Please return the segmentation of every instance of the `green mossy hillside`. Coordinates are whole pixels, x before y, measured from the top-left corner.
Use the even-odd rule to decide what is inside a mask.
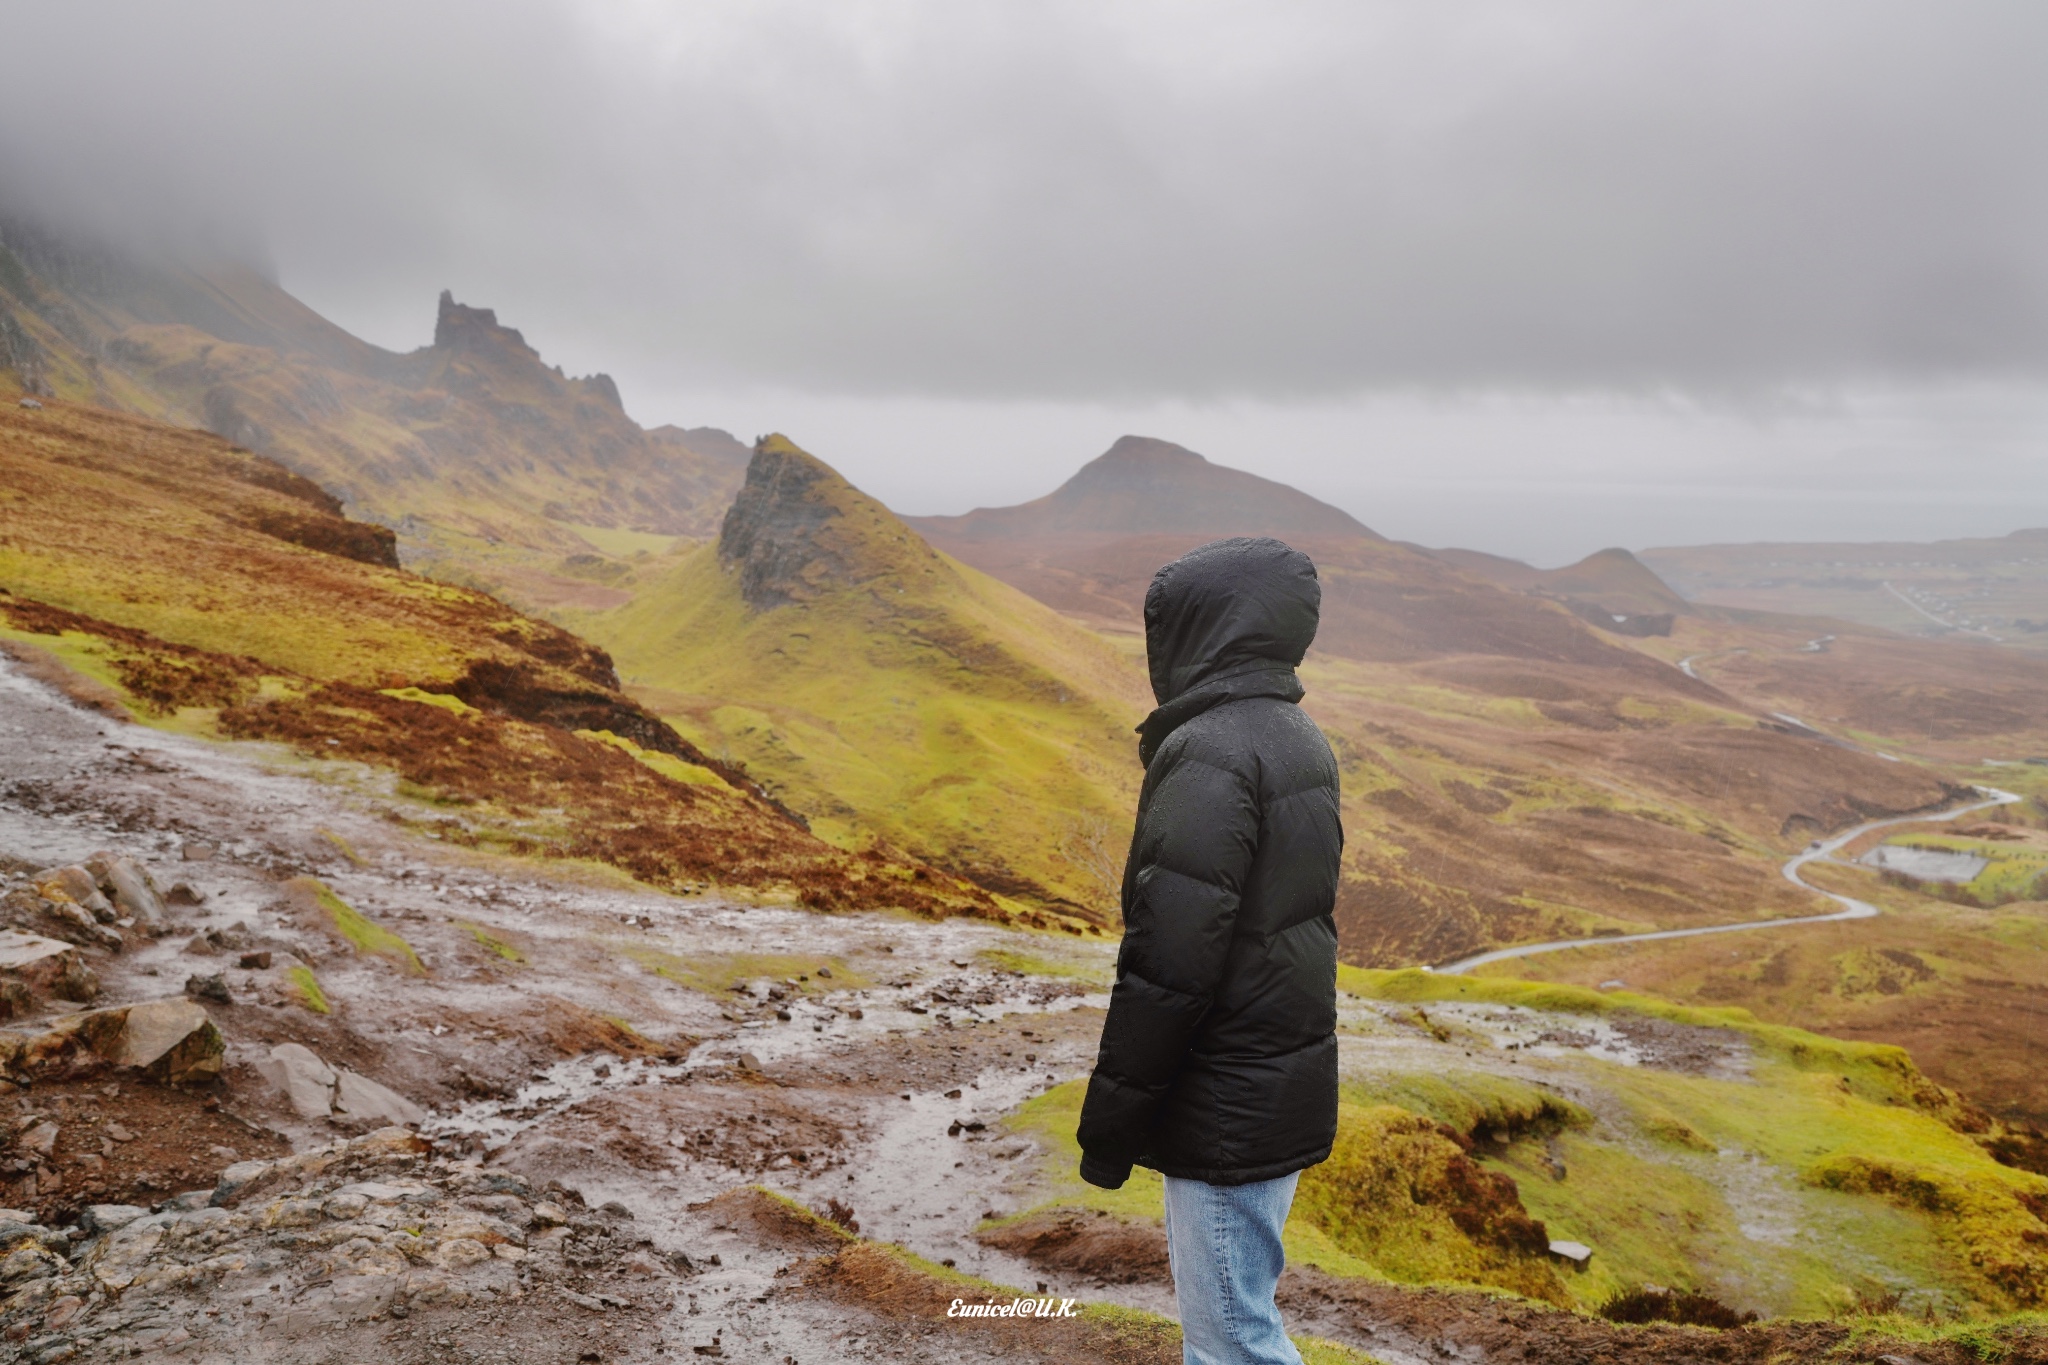
[[[1344,970],[1343,1099],[1332,1158],[1303,1174],[1286,1239],[1291,1261],[1397,1282],[1472,1284],[1589,1310],[1645,1283],[1702,1294],[1765,1316],[1840,1316],[1880,1302],[1933,1321],[1993,1321],[2048,1307],[2048,1179],[1997,1160],[1996,1126],[1921,1076],[1900,1050],[1761,1024],[1741,1011],[1688,1009],[1638,996],[1524,982]],[[1083,1186],[1074,1173],[1081,1082],[1034,1097],[1011,1120],[1045,1144],[1044,1203],[1024,1218],[1067,1206],[1095,1209],[1128,1221],[1159,1218],[1159,1177],[1142,1169],[1116,1193]],[[1592,1020],[1641,1046],[1622,1061],[1586,1051],[1587,1022]],[[1583,1268],[1548,1255],[1551,1240],[1580,1241],[1594,1252]],[[1501,1042],[1509,1033],[1566,1040],[1534,1047]]]
[[[756,457],[798,466],[805,483],[762,513],[741,557],[728,545],[693,545],[624,581],[634,600],[609,612],[563,616],[611,652],[630,691],[705,750],[740,762],[830,839],[852,848],[880,838],[1009,896],[1102,919],[1113,913],[1116,881],[1139,777],[1130,730],[1147,706],[1142,679],[1126,655],[1021,593],[932,551],[893,515],[813,459],[771,438]]]

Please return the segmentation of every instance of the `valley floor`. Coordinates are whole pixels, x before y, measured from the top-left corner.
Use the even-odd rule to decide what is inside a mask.
[[[218,976],[231,1001],[207,1004],[227,1043],[226,1075],[215,1093],[61,1079],[0,1091],[9,1132],[56,1124],[39,1168],[0,1177],[1,1215],[61,1228],[88,1206],[135,1205],[74,1238],[69,1259],[18,1250],[1,1265],[0,1358],[45,1362],[173,1355],[190,1361],[637,1361],[708,1357],[769,1361],[1178,1360],[1170,1289],[1151,1222],[1119,1219],[1112,1255],[1075,1254],[1071,1240],[990,1232],[1076,1196],[1059,1135],[1034,1118],[1061,1104],[1091,1064],[1113,949],[1099,942],[954,920],[811,912],[649,893],[606,869],[505,860],[423,838],[410,803],[370,770],[193,740],[99,715],[0,663],[0,881],[113,848],[192,890],[172,933],[96,960],[105,1005],[181,994],[189,977]],[[1617,1326],[1512,1297],[1399,1287],[1297,1266],[1282,1290],[1294,1326],[1326,1339],[1313,1360],[1390,1362],[1877,1359],[1884,1344],[1831,1324],[1778,1324],[1727,1333]],[[1352,998],[1346,1006],[1346,1074],[1356,1078],[1457,1064],[1508,1078],[1612,1064],[1739,1079],[1747,1058],[1679,1027],[1541,1034],[1541,1018],[1473,1007],[1412,1011]],[[293,1042],[432,1111],[416,1138],[366,1120],[295,1109],[258,1067]],[[1091,1305],[1081,1318],[948,1319],[950,1300],[1009,1296],[995,1285]],[[1751,1221],[1798,1220],[1800,1208],[1764,1182],[1746,1193]],[[2048,1359],[2010,1341],[2006,1360]],[[1945,1344],[1915,1359],[1962,1360]]]

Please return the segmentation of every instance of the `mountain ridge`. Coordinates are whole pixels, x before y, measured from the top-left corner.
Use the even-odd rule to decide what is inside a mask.
[[[1022,534],[1051,535],[1080,533],[1143,534],[1152,532],[1291,535],[1380,537],[1349,514],[1278,481],[1217,464],[1181,445],[1151,437],[1124,435],[1049,494],[1030,502],[1006,508],[981,508],[953,517],[906,517],[905,522],[924,533],[964,540],[990,539]]]
[[[406,558],[491,587],[523,575],[532,600],[546,600],[562,558],[594,549],[587,530],[702,537],[712,534],[742,475],[738,441],[713,428],[642,428],[626,414],[617,386],[606,374],[567,377],[491,310],[439,296],[432,343],[401,354],[352,337],[246,266],[198,269],[124,255],[9,220],[0,224],[0,388],[67,398],[201,428],[276,459],[339,495],[354,514],[393,527]]]

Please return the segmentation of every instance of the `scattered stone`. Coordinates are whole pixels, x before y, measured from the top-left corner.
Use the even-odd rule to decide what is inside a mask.
[[[184,981],[184,993],[197,1001],[206,1001],[212,1005],[233,1005],[237,999],[227,992],[227,978],[216,972],[210,976],[185,976]]]
[[[204,902],[205,896],[188,883],[180,881],[174,884],[165,895],[165,900],[168,905],[186,907],[196,906]]]
[[[216,854],[216,845],[206,841],[187,841],[181,846],[180,855],[184,861],[198,862],[211,860]]]
[[[390,1125],[416,1126],[425,1123],[428,1116],[423,1109],[387,1087],[346,1069],[335,1068],[337,1080],[335,1108],[353,1118]]]
[[[84,865],[97,879],[100,887],[119,911],[146,925],[154,925],[165,916],[164,900],[146,869],[132,859],[104,852],[88,859]]]
[[[750,1051],[743,1051],[738,1056],[738,1065],[743,1071],[760,1072],[762,1067],[758,1057]]]
[[[224,977],[218,973],[209,975],[195,975],[188,977],[184,987],[185,994],[193,999],[230,1006],[234,1001]]]
[[[85,1020],[120,1018],[117,1040],[111,1048],[93,1048],[118,1066],[163,1071],[162,1079],[171,1084],[185,1084],[219,1075],[226,1044],[204,1009],[190,1000],[174,999],[139,1003],[122,1009],[93,1012]]]
[[[56,1123],[45,1120],[35,1124],[17,1138],[16,1147],[25,1152],[32,1152],[43,1158],[48,1158],[53,1152],[61,1130]]]
[[[169,1084],[200,1082],[219,1075],[226,1044],[202,1007],[188,1000],[173,998],[67,1016],[45,1033],[34,1035],[0,1032],[0,1072],[20,1083],[47,1076],[82,1077],[110,1066],[139,1069],[150,1079]]]
[[[346,1069],[328,1066],[317,1054],[297,1043],[286,1043],[273,1048],[268,1058],[258,1063],[258,1070],[285,1093],[295,1112],[303,1118],[323,1118],[339,1113],[355,1120],[390,1125],[421,1125],[429,1117],[421,1107],[381,1084]]]
[[[23,397],[18,401],[18,406],[24,409],[35,410],[42,410],[45,404],[32,397]]]
[[[331,1114],[337,1078],[333,1070],[314,1053],[300,1044],[288,1043],[273,1047],[268,1058],[258,1062],[258,1070],[268,1080],[284,1092],[295,1113],[304,1118],[325,1118]]]
[[[149,1210],[138,1206],[126,1205],[95,1204],[87,1207],[79,1220],[88,1233],[106,1233],[115,1231],[149,1215]]]
[[[33,874],[31,881],[37,893],[49,901],[72,904],[90,913],[98,923],[110,924],[120,916],[113,905],[100,890],[97,879],[83,866],[75,864],[52,868]]]
[[[1549,1243],[1548,1249],[1550,1254],[1579,1268],[1583,1268],[1591,1261],[1592,1249],[1583,1244],[1575,1241],[1557,1240]]]
[[[238,961],[238,966],[245,970],[267,970],[272,966],[273,956],[270,949],[242,954]]]
[[[86,965],[76,946],[55,939],[12,931],[0,931],[0,1018],[20,1017],[38,994],[82,1003],[95,997],[99,991],[98,977]],[[19,990],[7,991],[8,985],[17,985]]]

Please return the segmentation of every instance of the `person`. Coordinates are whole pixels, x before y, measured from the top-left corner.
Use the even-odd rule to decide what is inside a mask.
[[[1299,1365],[1273,1297],[1284,1262],[1282,1231],[1301,1171],[1328,1158],[1337,1126],[1334,900],[1342,845],[1337,764],[1326,739],[1297,705],[1305,692],[1295,672],[1317,631],[1321,589],[1310,557],[1273,538],[1237,538],[1205,545],[1159,570],[1148,589],[1144,612],[1149,673],[1158,706],[1139,728],[1144,778],[1121,897],[1125,928],[1110,1005],[1079,1125],[1082,1178],[1106,1189],[1120,1188],[1136,1164],[1162,1173],[1169,1255],[1188,1365]]]

